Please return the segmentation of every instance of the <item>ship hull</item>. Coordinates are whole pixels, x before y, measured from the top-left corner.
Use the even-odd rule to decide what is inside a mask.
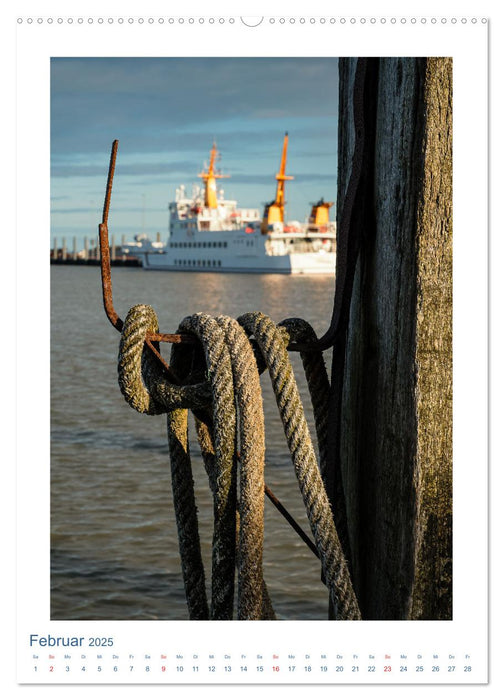
[[[144,269],[151,270],[179,272],[199,272],[277,274],[335,274],[336,254],[332,252],[306,253],[296,253],[283,255],[243,256],[206,255],[208,256],[194,255],[174,256],[170,251],[163,253],[147,253],[142,256],[142,262]]]

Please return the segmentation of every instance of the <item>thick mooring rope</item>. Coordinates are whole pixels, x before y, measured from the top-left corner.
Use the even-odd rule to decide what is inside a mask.
[[[259,375],[253,352],[245,332],[237,322],[228,317],[221,316],[216,319],[223,330],[230,355],[233,373],[234,389],[240,417],[238,436],[241,468],[239,484],[240,492],[238,554],[238,619],[260,619],[263,615],[263,571],[262,567],[264,526],[264,469],[265,449],[264,420]]]
[[[238,319],[250,335],[254,337],[260,348],[268,368],[281,418],[310,525],[321,560],[324,579],[329,589],[332,603],[336,612],[336,619],[360,619],[360,612],[353,588],[348,568],[332,516],[331,508],[318,466],[292,367],[287,351],[288,341],[270,318],[261,313],[251,313],[243,316]],[[328,427],[319,425],[319,433],[324,433]],[[295,331],[293,322],[286,326]]]
[[[150,306],[139,305],[130,309],[122,330],[119,357],[119,384],[127,402],[139,412],[153,414],[168,413],[168,433],[174,502],[187,603],[191,619],[233,619],[234,573],[238,567],[238,620],[273,619],[274,614],[262,571],[264,488],[264,421],[258,368],[268,368],[304,503],[321,562],[323,579],[329,589],[337,619],[360,619],[359,609],[324,484],[329,384],[320,350],[301,354],[313,404],[321,465],[319,469],[287,350],[288,342],[314,340],[315,336],[310,326],[300,319],[290,319],[277,326],[263,313],[244,314],[238,321],[222,316],[215,319],[205,314],[197,314],[182,320],[178,331],[197,335],[201,346],[173,346],[171,368],[181,382],[180,386],[169,383],[144,345],[145,332],[158,332],[156,315]],[[187,432],[187,408],[195,412],[199,440],[214,501],[214,531],[212,553],[212,598],[210,608],[207,601]],[[238,499],[237,458],[240,454]],[[344,508],[339,521],[346,525]]]

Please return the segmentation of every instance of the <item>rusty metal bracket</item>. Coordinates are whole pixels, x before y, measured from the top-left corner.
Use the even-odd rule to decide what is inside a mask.
[[[115,309],[113,303],[108,226],[108,219],[113,180],[118,146],[118,140],[113,141],[110,158],[106,191],[101,224],[99,224],[100,256],[103,303],[107,317],[116,330],[121,331],[124,324]],[[178,384],[178,380],[160,353],[156,346],[159,342],[180,343],[195,343],[196,339],[192,336],[184,334],[147,333],[145,340],[146,344],[162,365],[172,381]]]

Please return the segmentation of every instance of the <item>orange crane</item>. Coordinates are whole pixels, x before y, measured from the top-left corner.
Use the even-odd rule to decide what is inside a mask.
[[[217,172],[214,168],[218,153],[215,141],[214,142],[210,154],[210,163],[207,171],[204,171],[197,176],[201,177],[205,183],[205,197],[204,206],[209,208],[216,209],[217,207],[217,195],[216,178],[226,178],[230,175],[224,175]]]
[[[291,176],[285,175],[288,140],[288,132],[286,132],[284,138],[281,160],[279,171],[276,176],[277,183],[276,198],[271,202],[266,204],[265,206],[261,228],[263,234],[267,233],[269,225],[276,223],[284,223],[285,191],[285,181],[295,179]]]

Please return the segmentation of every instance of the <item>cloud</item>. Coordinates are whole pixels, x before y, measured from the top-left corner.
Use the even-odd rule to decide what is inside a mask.
[[[176,173],[181,173],[185,175],[192,170],[194,170],[194,162],[190,161],[176,161],[174,162],[140,163],[120,164],[119,171],[121,176],[138,175],[173,175]],[[103,167],[94,165],[63,163],[65,164],[53,164],[51,171],[52,178],[86,177],[104,176],[105,172]]]
[[[109,143],[119,133],[142,145],[140,149],[158,148],[163,140],[184,138],[184,131],[200,133],[207,125],[240,118],[265,121],[274,119],[335,117],[337,107],[337,59],[291,58],[191,58],[183,59],[113,58],[109,59],[77,58],[53,58],[51,64],[51,132],[53,152],[69,151],[86,152],[100,148],[105,138]]]
[[[232,180],[233,184],[270,184],[274,185],[275,181],[273,176],[269,175],[252,175],[243,173],[234,175]],[[295,175],[295,182],[301,183],[314,182],[336,182],[336,174],[305,173],[300,175]]]

